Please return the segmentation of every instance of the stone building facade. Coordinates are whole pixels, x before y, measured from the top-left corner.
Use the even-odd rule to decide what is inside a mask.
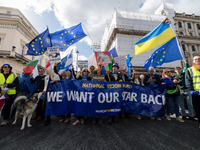
[[[0,7],[0,66],[1,66],[6,63],[10,64],[13,68],[13,72],[18,74],[22,73],[23,68],[25,68],[27,62],[28,62],[37,58],[29,55],[25,55],[28,48],[24,45],[28,43],[33,39],[39,34],[37,31],[22,13],[17,9],[5,7]],[[44,67],[45,66],[48,59],[47,54],[44,54],[40,62],[40,65]]]
[[[197,16],[193,14],[177,13],[175,11],[174,21],[175,29],[178,36],[179,41],[181,48],[182,48],[184,57],[188,58],[189,64],[190,65],[192,65],[192,59],[194,54],[196,53],[200,54],[200,16]]]

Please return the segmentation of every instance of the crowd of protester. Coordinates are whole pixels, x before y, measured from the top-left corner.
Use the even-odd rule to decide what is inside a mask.
[[[0,78],[0,96],[4,95],[6,92],[8,96],[5,101],[5,104],[2,110],[1,114],[3,118],[0,125],[2,126],[8,124],[9,118],[12,118],[15,110],[12,105],[16,97],[22,95],[26,95],[28,98],[35,93],[42,92],[43,94],[40,98],[36,108],[35,115],[32,119],[36,119],[38,121],[45,120],[45,125],[49,125],[51,121],[51,117],[49,116],[45,118],[45,93],[48,88],[48,83],[56,82],[63,79],[66,83],[72,80],[76,80],[91,81],[99,80],[101,82],[108,82],[112,81],[123,82],[128,82],[139,85],[144,86],[151,86],[157,84],[166,84],[166,120],[171,121],[171,116],[175,114],[177,122],[184,122],[188,119],[194,121],[198,120],[200,129],[200,60],[200,55],[198,55],[193,57],[193,65],[190,67],[188,66],[187,59],[184,59],[185,63],[185,68],[183,69],[179,67],[174,68],[174,70],[167,68],[163,70],[164,76],[162,77],[158,75],[153,67],[149,67],[148,71],[145,76],[134,70],[129,76],[128,71],[122,68],[120,69],[117,63],[112,64],[112,72],[108,70],[104,72],[104,66],[99,66],[97,70],[94,66],[90,66],[89,70],[86,68],[80,68],[80,72],[75,72],[73,67],[67,70],[63,70],[59,76],[56,63],[53,69],[50,68],[46,69],[46,76],[45,74],[45,70],[41,68],[39,70],[39,75],[33,78],[33,74],[28,75],[24,73],[18,76],[12,72],[12,67],[10,64],[6,64],[2,65],[1,69]],[[119,117],[123,116],[129,119],[131,115],[134,115],[137,119],[141,120],[143,116],[137,114],[133,114],[125,112],[121,112],[121,116],[107,116],[107,123],[110,124],[119,121]],[[67,124],[71,122],[71,114],[66,114],[59,117],[58,115],[60,124],[63,122]],[[71,125],[85,124],[85,116],[76,116],[76,120]],[[93,117],[92,124],[102,124],[102,117]],[[152,120],[161,120],[161,118],[155,118],[151,117]],[[188,110],[188,115],[187,117],[186,110]],[[104,78],[97,78],[102,77]]]

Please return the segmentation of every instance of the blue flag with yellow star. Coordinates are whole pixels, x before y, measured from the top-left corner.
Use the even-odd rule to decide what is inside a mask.
[[[33,39],[30,43],[26,44],[26,45],[28,48],[27,54],[25,55],[35,55],[33,56],[43,55],[43,54],[47,49],[47,47],[51,47],[51,42],[49,34],[49,32],[48,27],[46,30]]]
[[[168,63],[176,60],[180,60],[183,59],[182,55],[181,55],[179,47],[177,42],[177,38],[175,37],[169,41],[162,46],[153,53],[149,59],[147,59],[144,65],[144,66],[148,72],[148,68],[151,66],[155,68],[156,66],[160,66],[164,63]]]
[[[51,39],[53,47],[54,46],[58,46],[60,51],[65,51],[68,47],[77,42],[86,36],[87,36],[84,32],[82,28],[82,27],[81,23],[77,25],[60,31],[55,32],[55,33],[50,34]]]

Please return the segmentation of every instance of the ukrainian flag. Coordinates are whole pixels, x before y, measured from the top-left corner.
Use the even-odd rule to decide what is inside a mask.
[[[144,37],[142,39],[135,43],[135,55],[137,55],[147,51],[151,49],[168,41],[177,35],[175,35],[175,34],[171,28],[169,23],[169,19],[167,17],[159,26],[149,33]]]

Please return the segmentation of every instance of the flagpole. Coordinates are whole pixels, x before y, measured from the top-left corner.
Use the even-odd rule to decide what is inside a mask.
[[[85,29],[88,34],[88,36],[90,39],[92,43],[94,43],[89,33],[83,24],[82,25],[84,29]],[[93,51],[94,52],[96,51],[91,47],[91,48]]]
[[[50,33],[49,35],[50,41],[51,46],[52,48],[52,43]],[[49,31],[48,25],[47,24],[48,33]]]
[[[179,43],[180,44],[177,37],[176,36],[176,40],[178,44],[179,49],[180,52],[183,58],[185,58],[185,55],[182,54],[184,54],[182,50],[182,48],[180,48],[180,47]]]

